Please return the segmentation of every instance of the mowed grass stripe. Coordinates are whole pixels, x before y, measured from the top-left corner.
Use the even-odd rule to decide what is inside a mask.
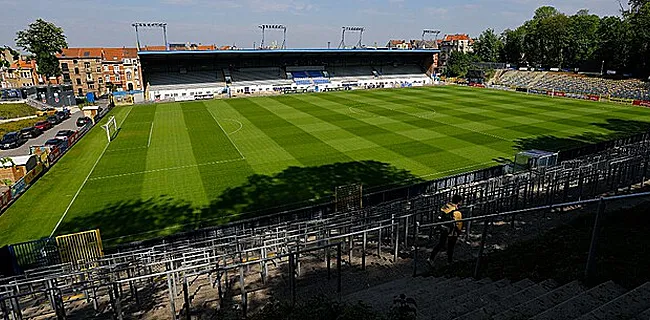
[[[195,183],[200,183],[197,187],[202,185],[203,192],[211,199],[216,198],[225,190],[226,186],[236,186],[242,184],[248,176],[254,173],[246,161],[240,161],[246,158],[240,151],[220,125],[214,115],[210,113],[203,102],[182,103],[183,116],[192,147],[192,154],[186,156],[194,158],[197,164],[220,162],[213,165],[202,165],[197,167],[201,178]]]
[[[334,148],[282,118],[260,106],[267,98],[258,98],[256,99],[234,99],[225,101],[232,107],[237,110],[251,122],[261,130],[302,164],[306,166],[320,165],[326,163],[354,161],[350,157]]]
[[[384,148],[417,162],[433,171],[441,171],[447,168],[445,163],[451,160],[452,162],[457,164],[461,163],[464,166],[475,164],[476,162],[462,156],[455,156],[443,149],[421,141],[407,137],[398,133],[399,129],[393,131],[382,128],[376,125],[369,124],[352,116],[335,112],[331,109],[325,108],[312,103],[308,103],[295,97],[278,97],[277,99],[291,105],[295,108],[310,113],[321,120],[330,122],[355,135],[362,136],[371,141],[382,146]],[[324,99],[336,102],[338,97],[333,97],[331,94],[318,95]],[[397,123],[403,131],[409,128],[403,124]]]
[[[268,136],[259,128],[224,101],[216,101],[206,106],[208,109],[217,119],[223,120],[222,125],[228,132],[230,137],[233,141],[246,156],[246,160],[254,171],[263,174],[270,174],[278,172],[285,169],[290,166],[301,166],[300,162]]]
[[[289,103],[269,99],[268,102],[263,104],[266,109],[279,116],[283,114],[292,115],[286,119],[296,126],[309,133],[320,140],[352,158],[357,161],[371,160],[380,161],[387,163],[391,163],[399,167],[409,167],[414,174],[431,174],[431,168],[409,158],[385,148],[381,145],[369,140],[364,136],[357,135],[345,130],[331,122],[325,122],[318,118],[306,112],[296,109]]]
[[[206,204],[208,200],[203,188],[197,188],[197,181],[201,181],[201,174],[196,166],[197,163],[192,151],[192,145],[185,122],[181,104],[175,103],[168,105],[161,105],[156,109],[150,147],[147,156],[143,187],[141,194],[142,199],[153,199],[163,196],[172,196],[197,205]]]

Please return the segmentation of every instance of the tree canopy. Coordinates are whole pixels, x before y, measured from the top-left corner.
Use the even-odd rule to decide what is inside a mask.
[[[17,36],[15,40],[17,45],[23,49],[33,54],[38,66],[36,72],[47,77],[57,76],[61,74],[58,61],[56,57],[56,53],[61,53],[63,49],[68,47],[66,37],[63,32],[63,29],[50,22],[40,19],[38,19],[29,25],[27,29],[23,30],[17,32]]]
[[[621,73],[631,73],[644,77],[650,74],[650,0],[629,0],[627,9],[622,7],[621,16],[608,16],[600,17],[591,13],[585,8],[569,16],[550,6],[543,6],[534,11],[531,19],[514,29],[507,29],[499,35],[495,34],[493,29],[487,29],[479,36],[474,45],[474,54],[478,60],[488,62],[504,62],[518,65],[547,68],[579,69],[594,71],[605,70],[616,70]]]

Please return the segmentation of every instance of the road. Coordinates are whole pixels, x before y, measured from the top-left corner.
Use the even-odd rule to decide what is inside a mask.
[[[39,146],[43,145],[46,141],[54,137],[59,130],[77,130],[76,123],[77,118],[83,116],[79,109],[75,107],[76,108],[71,108],[71,117],[67,119],[61,123],[46,131],[40,136],[33,139],[29,139],[26,143],[19,147],[14,149],[4,150],[0,150],[0,158],[7,157],[25,155],[30,155],[30,146]]]

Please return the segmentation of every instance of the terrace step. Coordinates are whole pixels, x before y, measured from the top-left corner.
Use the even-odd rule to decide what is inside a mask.
[[[504,320],[527,319],[553,307],[567,300],[584,292],[586,288],[578,281],[573,281],[552,291],[528,301],[520,305],[502,312],[492,317],[495,320]]]
[[[585,314],[625,293],[625,289],[609,280],[583,293],[531,318],[533,320],[555,320],[574,319]]]
[[[648,282],[593,310],[589,313],[577,319],[580,320],[594,320],[617,319],[625,320],[626,319],[633,319],[638,315],[650,307],[650,282]]]

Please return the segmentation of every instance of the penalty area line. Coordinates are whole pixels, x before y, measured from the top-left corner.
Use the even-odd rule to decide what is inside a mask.
[[[93,165],[90,171],[79,188],[78,189],[71,200],[61,217],[58,221],[50,235],[51,238],[53,236],[60,225],[69,211],[74,202],[87,182],[94,171],[94,170],[106,152],[110,144],[110,140],[104,148],[102,152]],[[119,127],[121,127],[124,122],[128,117],[133,107],[130,108],[125,117],[121,122]]]
[[[230,142],[235,148],[241,157],[242,161],[243,160],[247,159],[245,157],[238,147],[234,142],[230,136],[224,129],[221,125],[220,123],[215,116],[210,110],[206,108],[206,109],[210,114],[214,120],[218,125],[222,131],[226,136]]]

